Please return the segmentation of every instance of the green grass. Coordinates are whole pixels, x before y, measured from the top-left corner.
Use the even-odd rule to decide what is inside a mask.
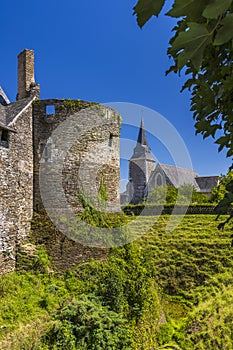
[[[186,215],[179,227],[169,234],[165,232],[166,218],[162,217],[145,236],[136,243],[142,245],[145,261],[148,265],[147,269],[155,279],[159,287],[161,295],[161,301],[167,323],[161,327],[160,345],[163,345],[172,341],[183,349],[229,349],[233,349],[233,310],[232,306],[233,300],[233,250],[231,246],[232,238],[230,238],[232,231],[230,225],[222,232],[217,229],[218,224],[215,220],[215,216],[193,215]],[[145,222],[154,218],[141,218]],[[163,332],[168,334],[164,339],[161,335]]]
[[[140,239],[137,243],[142,245],[146,259],[149,264],[148,269],[150,269],[158,284],[162,288],[163,292],[169,295],[180,296],[184,295],[187,300],[192,299],[196,297],[195,290],[198,286],[204,285],[213,275],[223,273],[228,270],[230,271],[233,266],[233,250],[231,246],[231,232],[230,227],[222,232],[217,229],[218,224],[215,220],[215,216],[206,216],[186,215],[179,226],[172,232],[168,233],[164,232],[166,224],[166,218],[162,218],[159,222],[155,223],[150,231]],[[142,221],[148,220],[154,220],[151,218],[142,218]]]
[[[67,343],[67,333],[72,339],[72,344],[75,344],[70,321],[58,319],[65,305],[83,303],[83,295],[88,295],[90,300],[95,297],[99,322],[101,324],[102,311],[98,314],[98,308],[106,311],[103,317],[111,315],[114,324],[118,313],[122,323],[126,322],[131,335],[131,345],[124,348],[135,350],[165,349],[196,350],[233,350],[233,249],[231,245],[231,225],[222,232],[217,229],[218,223],[213,215],[186,215],[175,231],[165,232],[170,216],[161,216],[157,222],[154,217],[141,217],[131,222],[133,234],[141,238],[126,246],[112,249],[109,258],[105,261],[91,261],[87,264],[79,265],[74,271],[59,275],[52,272],[44,266],[44,274],[38,268],[38,264],[31,264],[32,270],[28,272],[15,273],[0,277],[0,348],[17,350],[58,349],[76,349]],[[51,330],[54,324],[59,325],[59,344],[55,348],[56,340]],[[43,340],[45,334],[53,335],[53,345],[45,344]],[[86,326],[89,318],[87,314],[82,327]],[[119,343],[114,332],[115,345]],[[79,350],[90,349],[84,345]],[[116,345],[115,349],[125,349]],[[92,349],[98,349],[96,344]]]

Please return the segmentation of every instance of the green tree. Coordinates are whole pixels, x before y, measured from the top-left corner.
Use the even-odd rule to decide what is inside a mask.
[[[232,97],[233,89],[233,48],[232,44],[233,36],[233,0],[211,0],[207,1],[185,0],[174,0],[172,8],[166,15],[178,19],[177,24],[173,29],[175,35],[171,38],[168,50],[169,57],[173,58],[174,63],[170,68],[168,72],[172,72],[179,73],[185,66],[185,73],[189,76],[182,89],[189,88],[192,94],[191,103],[191,109],[196,122],[195,126],[197,133],[201,133],[205,137],[211,136],[216,138],[216,143],[219,144],[219,149],[228,148],[227,156],[233,156],[232,132],[233,130],[233,101]],[[158,16],[166,0],[139,0],[137,4],[134,8],[134,12],[137,16],[138,24],[142,27],[153,15]]]
[[[159,204],[164,205],[166,201],[167,188],[164,186],[156,186],[149,194],[147,200],[147,204]]]
[[[201,133],[204,138],[211,136],[219,146],[219,151],[225,148],[227,152],[227,157],[233,156],[233,44],[233,0],[208,0],[204,1],[190,0],[173,0],[171,9],[166,14],[166,15],[177,19],[177,24],[173,29],[174,35],[171,39],[168,54],[173,60],[173,64],[169,69],[167,73],[173,72],[179,74],[183,68],[188,78],[182,88],[182,91],[188,88],[191,92],[191,108],[195,122],[196,133]],[[134,10],[139,26],[143,27],[146,22],[153,16],[158,16],[161,12],[166,0],[138,0]],[[233,201],[233,192],[230,191],[233,186],[233,180],[227,186],[228,190],[224,199],[223,206],[230,205]],[[217,208],[221,209],[221,202]]]
[[[158,186],[152,190],[147,199],[147,204],[170,205],[174,205],[178,199],[178,204],[182,205],[191,203],[196,204],[201,204],[209,202],[209,199],[207,195],[197,192],[197,190],[190,184],[185,184],[181,186],[180,186],[179,190],[170,185],[168,185],[165,187],[162,186]],[[178,195],[179,192],[179,197]]]
[[[222,175],[218,184],[215,188],[213,188],[210,200],[211,202],[218,203],[223,200],[224,197],[227,192],[226,188],[227,184],[231,183],[231,182],[233,179],[233,173],[232,171],[228,171],[227,175]]]
[[[186,200],[186,202],[194,204],[201,204],[209,202],[209,199],[207,195],[202,193],[198,192],[194,186],[190,184],[183,184],[179,189],[179,195],[185,198]]]

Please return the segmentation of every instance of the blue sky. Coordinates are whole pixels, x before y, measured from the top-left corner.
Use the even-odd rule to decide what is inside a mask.
[[[152,20],[141,30],[136,23],[136,19],[132,14],[132,9],[137,1],[113,0],[88,1],[80,0],[57,1],[53,0],[28,1],[30,0],[12,1],[1,0],[1,48],[0,83],[12,101],[15,100],[17,89],[17,54],[25,48],[34,49],[36,60],[36,80],[41,86],[41,98],[75,98],[104,103],[113,102],[124,102],[145,106],[144,116],[146,129],[151,130],[152,125],[148,125],[149,121],[145,112],[147,108],[157,111],[171,123],[182,137],[192,159],[193,168],[201,175],[215,175],[226,172],[231,160],[225,158],[225,152],[218,153],[217,148],[212,139],[203,140],[201,136],[195,136],[194,123],[189,107],[189,93],[185,92],[181,94],[180,89],[185,78],[171,74],[166,77],[165,72],[169,67],[170,63],[166,53],[171,32],[174,22],[164,16]],[[164,151],[164,147],[149,137],[153,153],[161,163],[172,163],[169,154]],[[136,138],[137,128],[122,127],[122,138]],[[122,161],[122,178],[127,176],[127,161]],[[135,123],[140,122],[142,108],[140,107],[135,114]],[[125,113],[123,121],[127,124],[128,117]]]

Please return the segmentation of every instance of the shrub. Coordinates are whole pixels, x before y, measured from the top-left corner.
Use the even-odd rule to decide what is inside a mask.
[[[42,340],[50,349],[58,349],[75,350],[73,349],[85,350],[90,349],[95,350],[110,349],[108,350],[120,349],[125,350],[130,349],[131,339],[131,334],[129,329],[126,324],[127,322],[122,316],[110,310],[105,306],[103,306],[97,297],[90,295],[83,295],[79,298],[74,298],[61,308],[57,313],[56,320],[52,322],[47,332],[44,336]]]

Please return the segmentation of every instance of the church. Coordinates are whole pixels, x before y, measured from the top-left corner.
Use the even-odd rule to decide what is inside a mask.
[[[142,119],[137,140],[137,143],[132,156],[129,161],[129,180],[125,192],[121,194],[121,202],[122,204],[126,203],[137,204],[144,202],[147,198],[148,194],[156,187],[170,185],[177,188],[185,184],[190,184],[199,192],[209,195],[214,187],[218,184],[219,178],[218,176],[199,176],[195,170],[180,167],[166,164],[157,163],[151,152],[147,138],[143,120]]]

